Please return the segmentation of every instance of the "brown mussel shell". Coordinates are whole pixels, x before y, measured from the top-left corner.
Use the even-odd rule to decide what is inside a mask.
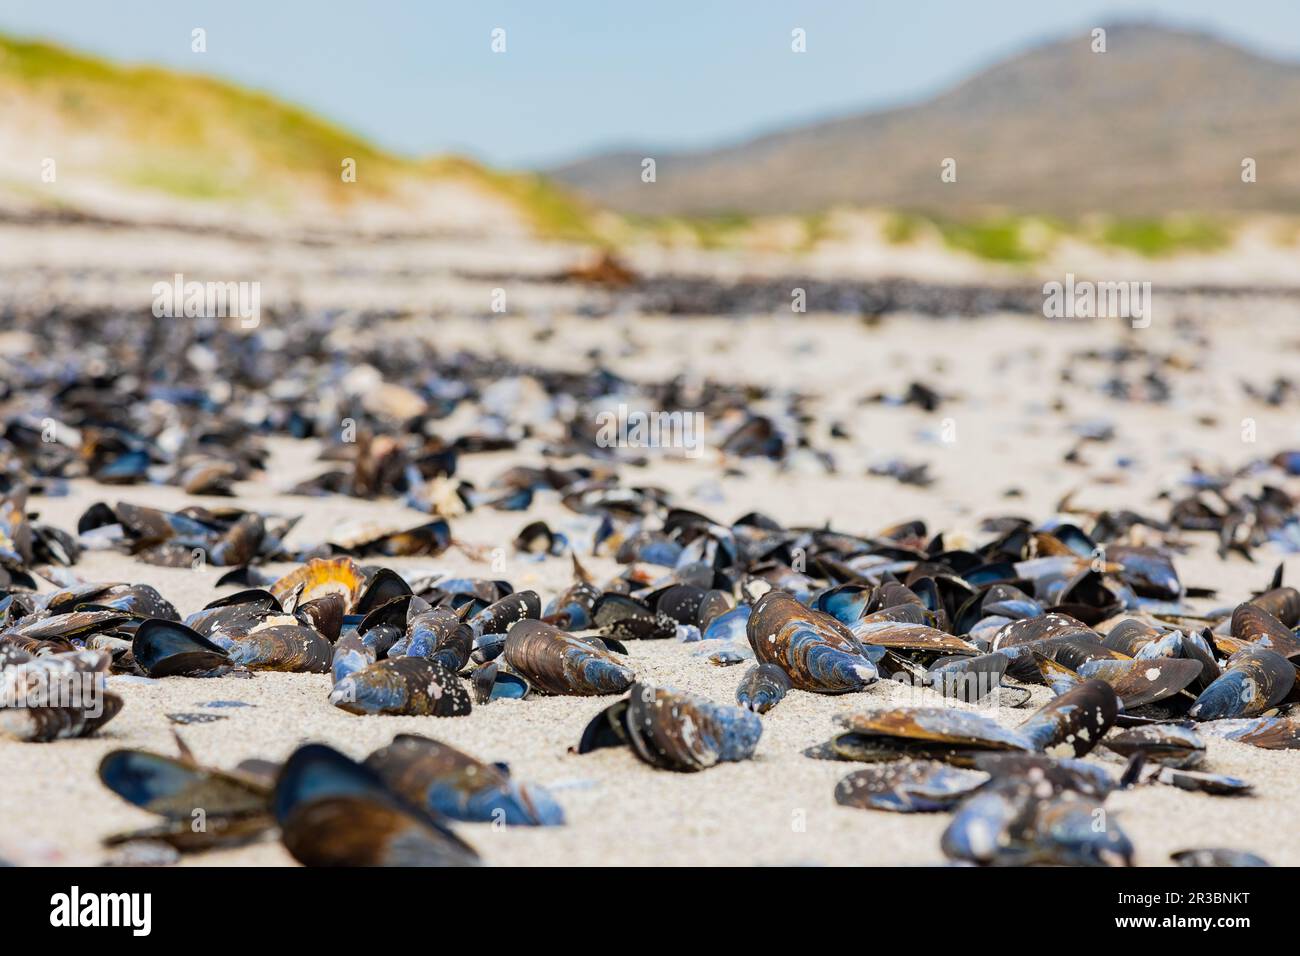
[[[858,690],[873,682],[878,676],[875,668],[850,630],[830,615],[812,610],[784,591],[769,591],[755,604],[747,625],[747,636],[759,662],[776,664],[790,677],[793,688],[822,693],[841,693]]]
[[[233,641],[230,657],[233,663],[241,664],[252,670],[262,670],[301,673],[327,673],[330,669],[333,647],[325,638],[312,628],[295,623],[282,623],[256,628],[246,636]]]
[[[362,715],[430,716],[442,717],[461,716],[469,713],[472,705],[469,692],[456,674],[438,662],[416,657],[401,657],[381,660],[353,672],[337,683],[330,695],[330,702],[350,713]]]
[[[1106,748],[1127,758],[1139,752],[1143,753],[1148,761],[1180,769],[1194,768],[1203,761],[1205,754],[1205,742],[1195,730],[1178,724],[1152,724],[1132,728],[1120,734],[1106,738],[1102,743]]]
[[[866,769],[853,772],[840,780],[835,787],[834,796],[837,804],[853,808],[887,810],[898,812],[940,812],[950,810],[971,793],[988,782],[990,775],[982,771],[958,768],[940,762],[915,760],[874,765]]]
[[[751,757],[763,730],[760,718],[749,710],[715,703],[703,697],[637,683],[633,685],[627,699],[601,713],[587,726],[577,751],[581,753],[625,742],[641,760],[657,768],[681,772],[694,772],[706,769],[722,761],[739,761]]]
[[[633,672],[611,653],[593,642],[581,639],[541,621],[526,619],[513,624],[508,634],[503,654],[505,661],[534,687],[550,694],[584,696],[622,693],[630,687],[634,679]]]
[[[1253,603],[1243,603],[1235,609],[1231,618],[1231,635],[1237,639],[1256,646],[1266,648],[1294,661],[1300,658],[1300,643],[1290,629],[1265,609]]]
[[[789,676],[777,665],[769,663],[751,665],[742,678],[736,692],[736,703],[740,706],[760,714],[768,712],[784,698],[791,685]]]
[[[1108,683],[1119,697],[1126,711],[1170,698],[1192,685],[1202,671],[1202,662],[1184,658],[1153,658],[1127,661],[1093,661],[1081,668],[1080,676],[1099,679]]]
[[[1259,716],[1278,704],[1289,694],[1296,682],[1296,669],[1289,660],[1272,651],[1248,645],[1245,649],[1233,655],[1222,675],[1201,693],[1188,712],[1188,716],[1198,721]]]
[[[292,754],[280,771],[271,803],[286,848],[295,859],[308,866],[471,866],[479,862],[476,852],[429,811],[409,803],[389,789],[374,771],[321,744],[308,744]]]

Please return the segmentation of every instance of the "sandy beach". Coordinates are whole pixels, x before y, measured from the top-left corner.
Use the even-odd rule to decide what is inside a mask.
[[[849,437],[818,442],[834,454],[835,472],[798,453],[781,466],[766,460],[725,458],[715,447],[732,423],[706,421],[708,449],[696,459],[652,450],[646,466],[620,465],[623,484],[665,487],[678,503],[728,522],[755,509],[785,523],[867,533],[906,519],[921,518],[953,546],[984,541],[980,520],[1007,513],[1048,520],[1068,494],[1080,510],[1125,507],[1164,519],[1170,492],[1192,466],[1233,468],[1300,444],[1293,407],[1264,405],[1243,392],[1243,381],[1262,386],[1296,368],[1296,306],[1286,300],[1187,300],[1171,305],[1149,329],[1134,330],[1114,321],[1050,322],[1034,315],[950,321],[896,315],[874,324],[842,316],[667,319],[554,319],[541,339],[538,322],[519,318],[457,321],[416,316],[369,329],[374,336],[427,336],[449,351],[460,347],[556,368],[588,367],[587,351],[618,374],[647,383],[679,374],[805,393],[821,436],[837,421]],[[942,702],[883,681],[856,695],[824,696],[796,691],[765,717],[755,758],[689,775],[651,769],[623,749],[571,755],[586,722],[611,699],[552,697],[493,702],[462,718],[354,717],[328,704],[329,675],[259,673],[251,679],[109,679],[126,707],[97,737],[42,744],[1,742],[0,856],[20,862],[97,863],[110,857],[102,838],[155,822],[102,787],[94,770],[107,751],[130,746],[174,754],[173,730],[209,765],[230,766],[247,757],[281,760],[305,741],[325,741],[357,759],[406,731],[434,736],[485,760],[507,761],[516,777],[551,787],[566,810],[565,827],[532,829],[456,824],[489,865],[938,864],[946,814],[894,814],[836,806],[833,785],[858,765],[809,759],[801,751],[828,738],[835,714],[899,703]],[[1246,779],[1256,788],[1250,797],[1216,797],[1155,785],[1113,794],[1106,806],[1134,844],[1139,865],[1163,865],[1173,851],[1198,845],[1252,850],[1275,864],[1300,865],[1300,825],[1291,809],[1300,795],[1300,754],[1210,739],[1205,769]],[[432,570],[497,577],[550,598],[570,581],[569,559],[515,555],[509,543],[524,524],[540,517],[560,529],[574,517],[553,493],[539,495],[527,513],[479,509],[451,520],[457,546],[436,557],[386,560],[399,571]],[[316,443],[274,439],[266,476],[237,487],[240,506],[302,517],[288,543],[306,547],[353,520],[412,526],[428,518],[396,501],[293,497],[285,489],[322,469]],[[1184,585],[1215,589],[1217,597],[1193,602],[1201,609],[1233,605],[1266,586],[1279,561],[1290,584],[1300,577],[1300,557],[1263,545],[1252,564],[1239,555],[1218,559],[1213,535],[1188,533],[1176,565]],[[630,642],[630,663],[640,679],[731,702],[743,667],[712,666],[699,643]],[[215,588],[224,568],[158,568],[112,552],[88,552],[72,570],[83,579],[153,584],[185,615],[235,588]],[[197,501],[173,486],[106,487],[78,479],[65,496],[31,499],[28,510],[64,530],[94,501],[124,501],[174,509]],[[1136,372],[1090,357],[1125,344],[1159,357],[1175,388],[1168,402],[1119,401],[1103,391],[1107,378]],[[513,464],[540,465],[542,457],[526,442],[513,452],[464,455],[461,476],[482,486]],[[251,846],[184,857],[186,865],[292,864],[275,837]],[[865,472],[891,457],[927,464],[935,483],[919,488]],[[935,412],[871,399],[901,394],[912,381],[926,382],[945,398]],[[1082,444],[1075,463],[1062,459],[1080,440],[1071,426],[1097,420],[1113,425],[1114,440]],[[1039,686],[1028,708],[983,710],[1010,727],[1052,696]],[[598,582],[622,570],[609,558],[583,557]],[[224,719],[178,727],[165,715],[207,711]],[[482,554],[505,548],[505,568],[491,568]],[[212,701],[240,701],[252,706],[212,709]]]

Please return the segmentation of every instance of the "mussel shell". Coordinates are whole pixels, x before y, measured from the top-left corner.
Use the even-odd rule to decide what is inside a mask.
[[[548,604],[543,612],[543,620],[567,631],[583,630],[590,626],[592,606],[602,593],[591,584],[589,577],[575,555],[573,561],[576,580],[572,585]]]
[[[1139,650],[1147,644],[1159,638],[1163,632],[1160,628],[1135,618],[1129,618],[1120,622],[1108,632],[1102,642],[1105,647],[1122,653],[1130,657],[1136,656]]]
[[[715,615],[702,629],[701,638],[705,640],[725,640],[735,642],[747,641],[747,626],[753,610],[753,605],[742,604]]]
[[[429,656],[431,660],[439,662],[454,672],[460,672],[469,662],[473,644],[473,634],[469,626],[465,624],[461,624],[440,637]],[[416,635],[413,631],[412,642],[414,647]]]
[[[1271,589],[1252,598],[1248,603],[1264,610],[1288,628],[1293,628],[1300,624],[1300,591],[1292,587],[1285,586]]]
[[[0,636],[0,668],[26,663],[34,659],[33,654]]]
[[[963,801],[941,836],[940,847],[947,858],[979,864],[991,864],[1013,852],[1013,839],[1018,829],[1033,821],[1034,797],[1022,789],[1008,786],[986,786],[983,790]],[[1009,862],[1020,862],[1022,854],[1018,853]]]
[[[1258,647],[1266,648],[1293,660],[1300,658],[1300,645],[1290,629],[1265,609],[1252,603],[1243,603],[1235,609],[1231,618],[1231,636]]]
[[[608,592],[601,595],[594,603],[591,613],[593,626],[600,629],[602,633],[620,640],[639,639],[669,639],[676,635],[676,621],[670,617],[652,610],[641,602],[627,595]]]
[[[376,609],[390,602],[411,594],[411,588],[401,576],[390,568],[380,568],[371,573],[350,609],[352,613],[367,615]]]
[[[913,625],[931,629],[937,628],[938,619],[934,613],[923,605],[916,603],[905,603],[874,611],[859,618],[847,625],[855,635],[861,630],[865,633],[874,626],[891,623],[901,625]]]
[[[1071,647],[1071,657],[1077,659],[1089,652],[1093,655],[1108,655],[1112,653],[1104,650],[1097,641],[1098,635],[1074,618],[1058,613],[1048,613],[1038,617],[1013,621],[997,632],[992,639],[991,649],[1008,657],[1007,675],[1024,682],[1036,682],[1040,677],[1030,651],[1036,650],[1056,660],[1056,656],[1052,649],[1058,647]]]
[[[471,655],[471,660],[475,663],[480,665],[495,661],[504,651],[507,633],[490,633],[476,636],[473,641]]]
[[[917,593],[898,580],[888,580],[880,584],[873,593],[868,608],[870,612],[891,608],[906,604],[913,604],[924,607],[922,599]]]
[[[181,623],[159,619],[150,619],[141,623],[135,634],[132,644],[132,654],[137,664],[151,677],[194,674],[206,671],[231,662],[227,652],[192,629]]]
[[[1157,658],[1127,661],[1095,660],[1082,665],[1079,670],[1080,677],[1100,679],[1108,683],[1119,697],[1125,711],[1170,698],[1192,684],[1201,672],[1202,664],[1196,660],[1180,658]]]
[[[789,677],[794,688],[821,693],[843,693],[859,690],[878,679],[877,671],[849,630],[832,616],[809,609],[784,591],[770,591],[756,603],[747,625],[747,636],[759,662],[777,664]]]
[[[700,587],[690,584],[674,584],[651,596],[648,602],[657,615],[664,616],[678,624],[701,626],[701,607],[706,596],[710,593],[722,594],[722,592],[710,592]]]
[[[956,768],[943,763],[924,761],[902,761],[877,765],[849,774],[837,783],[834,793],[837,804],[848,807],[904,812],[937,812],[949,810],[988,781],[991,775],[982,771]]]
[[[381,660],[347,676],[335,686],[330,695],[330,702],[350,713],[362,715],[390,715],[451,717],[469,714],[472,705],[469,693],[455,673],[439,663],[422,658],[401,657]]]
[[[62,587],[44,596],[42,606],[53,614],[64,613],[75,610],[87,603],[94,603],[118,589],[130,587],[120,582],[103,582],[99,583],[80,583]]]
[[[1097,745],[1114,724],[1119,712],[1119,700],[1112,688],[1102,680],[1090,679],[1052,700],[1017,728],[1017,732],[1032,742],[1030,749],[1043,751],[1066,742],[1072,747],[1075,757],[1081,757]]]
[[[574,750],[577,754],[585,754],[600,749],[626,746],[630,743],[627,727],[628,698],[622,698],[599,712],[588,722],[578,744]]]
[[[497,765],[486,764],[450,746],[426,737],[404,734],[396,737],[391,744],[370,754],[363,764],[376,772],[389,788],[410,802],[452,819],[473,822],[498,822],[514,826],[560,825],[564,823],[563,809],[544,788],[519,784]]]
[[[1003,654],[984,654],[972,657],[943,658],[935,661],[925,678],[925,682],[946,697],[972,703],[982,700],[989,694],[999,690],[1008,662]]]
[[[463,623],[457,613],[446,607],[436,607],[413,614],[405,626],[405,639],[388,649],[389,656],[416,656],[439,660],[454,671],[459,671],[468,661],[472,646],[473,636],[469,626]],[[370,620],[383,609],[379,609],[366,619]],[[401,599],[384,606],[403,603]],[[364,635],[366,631],[364,622],[360,629]]]
[[[1010,778],[1030,781],[1041,791],[1047,787],[1052,794],[1071,791],[1101,799],[1119,787],[1119,782],[1102,766],[1075,758],[1051,757],[1044,754],[1000,751],[990,751],[977,754],[972,762],[975,768],[985,772],[995,779]]]
[[[377,654],[374,648],[364,642],[358,633],[354,630],[341,635],[333,646],[331,658],[331,672],[333,680],[337,684],[351,674],[364,668],[377,660]]]
[[[1182,586],[1172,563],[1168,555],[1153,548],[1122,545],[1107,547],[1107,560],[1121,564],[1120,578],[1141,596],[1170,600],[1175,600],[1182,596]]]
[[[737,688],[736,695],[736,703],[742,707],[760,714],[768,712],[784,698],[791,685],[788,675],[777,665],[771,663],[753,664],[744,674]]]
[[[100,691],[89,705],[84,702],[78,706],[45,707],[41,706],[0,707],[0,737],[29,742],[47,742],[59,739],[86,737],[92,735],[114,718],[123,708],[124,700],[110,691]]]
[[[1174,724],[1151,724],[1130,729],[1120,734],[1106,738],[1102,743],[1106,748],[1126,758],[1141,751],[1148,760],[1167,766],[1183,769],[1194,768],[1203,761],[1205,754],[1205,741],[1190,727]]]
[[[1258,716],[1280,703],[1293,688],[1296,678],[1295,668],[1287,659],[1269,650],[1252,648],[1240,652],[1229,660],[1228,667],[1221,676],[1202,692],[1188,712],[1188,716],[1200,721]]]
[[[1300,749],[1300,723],[1289,717],[1255,717],[1236,719],[1223,719],[1203,722],[1197,725],[1201,732],[1217,737],[1251,745],[1263,749]]]
[[[849,628],[852,634],[860,643],[883,647],[904,653],[917,652],[938,655],[966,654],[972,656],[979,655],[979,648],[962,639],[932,627],[889,621],[870,621],[863,619]]]
[[[534,521],[523,528],[514,540],[514,547],[519,551],[531,554],[546,554],[557,555],[562,553],[566,542],[564,536],[555,534],[544,521]]]
[[[245,514],[223,535],[207,551],[208,561],[215,566],[235,566],[248,564],[257,553],[265,533],[264,523],[260,515],[251,512]]]
[[[1027,597],[991,601],[985,600],[980,606],[980,616],[988,616],[993,615],[1002,616],[1012,620],[1018,620],[1041,616],[1045,613],[1043,607],[1036,601]]]
[[[851,735],[870,739],[869,744],[882,744],[900,753],[914,747],[930,753],[952,750],[1033,750],[1031,742],[1019,732],[1005,728],[989,718],[973,712],[943,707],[905,707],[842,715],[835,721]],[[836,744],[851,744],[837,738]]]
[[[216,601],[185,618],[183,623],[208,639],[219,636],[237,638],[245,635],[269,617],[285,615],[280,601],[268,592],[257,589],[249,589]]]
[[[718,648],[707,654],[707,661],[716,666],[732,666],[754,659],[753,651],[746,645],[735,645],[729,644]]]
[[[475,636],[506,633],[513,624],[522,619],[538,619],[540,615],[540,599],[536,592],[531,590],[522,590],[506,595],[475,614],[468,622]]]
[[[681,543],[669,538],[661,531],[640,531],[624,540],[615,554],[615,560],[622,564],[643,563],[671,568],[676,566],[681,558],[683,547]]]
[[[1089,625],[1097,624],[1121,610],[1123,606],[1112,588],[1108,586],[1102,574],[1096,570],[1089,568],[1078,573],[1055,596],[1054,607],[1055,613],[1064,613]]]
[[[859,584],[843,584],[828,589],[819,594],[812,605],[815,609],[830,615],[846,625],[852,624],[866,614],[873,596],[872,588]]]
[[[164,844],[181,853],[242,846],[259,840],[274,827],[274,820],[268,811],[238,816],[206,816],[203,827],[197,829],[192,818],[169,820],[159,825],[108,836],[102,841],[109,847],[141,842],[147,844]]]
[[[1041,616],[1014,621],[1003,628],[993,639],[993,649],[998,650],[1058,637],[1077,636],[1096,641],[1097,634],[1081,622],[1067,615],[1056,613],[1048,613]]]
[[[377,660],[387,656],[402,656],[391,652],[400,644],[406,641],[403,629],[396,625],[383,623],[370,627],[364,631],[359,628],[355,633]]]
[[[250,669],[302,673],[329,673],[334,649],[328,641],[311,627],[295,624],[276,624],[256,629],[244,637],[232,641],[229,650],[230,662],[244,665]]]
[[[634,673],[606,650],[541,621],[523,620],[513,625],[508,635],[503,656],[506,662],[535,687],[547,693],[563,695],[586,696],[621,693],[630,687],[634,679]]]
[[[697,624],[702,631],[707,630],[715,619],[733,608],[734,602],[727,592],[717,589],[711,589],[701,598],[697,616]]]
[[[637,756],[653,766],[674,771],[691,772],[707,769],[719,762],[744,760],[752,755],[762,733],[762,722],[756,714],[742,708],[715,704],[703,697],[637,683],[632,686],[626,712],[627,738]]]
[[[327,593],[338,593],[344,600],[347,608],[350,612],[366,584],[365,577],[356,563],[350,557],[342,556],[328,559],[315,558],[279,579],[270,586],[270,592],[281,602],[301,587],[298,599],[299,603],[313,600]]]
[[[1035,642],[1025,646],[1042,674],[1041,663],[1036,659],[1040,656],[1076,672],[1088,663],[1101,660],[1130,660],[1119,652],[1108,649],[1093,637],[1078,635],[1064,635]],[[1027,682],[1029,677],[1028,673],[1022,673],[1017,660],[1008,665],[1008,672]]]
[[[1151,764],[1144,768],[1140,778],[1142,783],[1156,782],[1192,792],[1198,792],[1222,796],[1233,796],[1246,795],[1252,792],[1253,786],[1246,781],[1235,777],[1224,775]]]
[[[531,691],[531,687],[525,678],[500,668],[497,661],[493,660],[481,665],[472,672],[471,683],[476,703],[484,704],[497,699],[525,699]]]
[[[1036,650],[1031,650],[1032,657],[1038,669],[1043,683],[1052,689],[1053,693],[1059,695],[1075,687],[1082,679],[1077,672],[1063,665],[1040,653]]]
[[[367,550],[388,556],[436,555],[446,550],[452,543],[450,525],[445,519],[439,518],[425,524],[403,531],[390,534],[376,542]]]
[[[124,612],[139,618],[155,618],[176,621],[181,619],[175,607],[169,602],[152,586],[142,584],[113,588],[94,602],[97,607]]]
[[[1100,805],[1095,798],[1068,790],[1040,799],[1036,788],[1030,781],[1004,778],[986,786],[962,804],[941,839],[941,847],[948,857],[983,864],[1020,865],[1040,864],[1086,866],[1126,865],[1132,862],[1133,849],[1129,840],[1112,820],[1099,829],[1096,825]]]
[[[132,614],[114,610],[81,610],[40,618],[30,618],[10,630],[8,636],[13,637],[20,636],[26,638],[44,641],[84,639],[90,635],[114,629],[134,621]]]
[[[308,744],[293,753],[282,768],[273,794],[273,809],[286,848],[295,859],[307,866],[442,866],[473,865],[479,861],[475,851],[426,810],[410,804],[388,789],[374,771],[321,744]]]
[[[1201,634],[1190,631],[1182,635],[1182,657],[1200,662],[1202,666],[1196,678],[1189,686],[1197,691],[1202,691],[1221,676],[1221,670],[1211,648],[1210,642]]]
[[[305,624],[312,627],[331,643],[338,639],[342,630],[346,607],[342,594],[331,593],[308,601],[299,603],[295,612]]]
[[[98,774],[104,785],[129,803],[170,820],[191,823],[196,809],[202,810],[209,818],[264,814],[269,811],[271,790],[256,779],[199,766],[190,761],[138,750],[113,750],[99,763]]]
[[[1113,819],[1107,819],[1104,826],[1098,827],[1100,804],[1090,798],[1067,792],[1036,804],[1032,834],[1021,837],[1026,846],[1028,863],[1076,866],[1132,866],[1135,849],[1128,837]]]

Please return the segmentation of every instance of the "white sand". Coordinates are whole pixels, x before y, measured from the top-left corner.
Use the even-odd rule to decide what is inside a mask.
[[[623,469],[625,484],[662,484],[691,506],[727,521],[755,508],[782,520],[867,533],[904,518],[925,517],[932,528],[974,532],[980,517],[1007,512],[1045,519],[1067,491],[1086,507],[1123,505],[1163,518],[1168,509],[1153,496],[1185,471],[1187,456],[1231,466],[1300,442],[1292,409],[1265,409],[1243,399],[1238,380],[1295,371],[1295,312],[1241,302],[1204,317],[1199,326],[1215,345],[1203,352],[1171,331],[1172,314],[1137,334],[1109,323],[1054,324],[1024,319],[948,322],[896,319],[874,329],[846,319],[561,322],[552,341],[538,345],[526,323],[407,323],[402,332],[575,365],[586,348],[603,341],[610,367],[630,377],[653,379],[682,370],[817,394],[819,413],[846,421],[853,441],[817,443],[837,451],[840,473],[779,472],[767,462],[743,462],[744,478],[725,477],[713,452],[696,461],[656,460],[648,470]],[[94,862],[104,857],[103,836],[154,822],[100,786],[96,762],[110,749],[137,746],[172,753],[170,712],[199,710],[206,701],[237,698],[257,706],[221,711],[228,719],[179,729],[201,759],[222,767],[247,757],[283,758],[304,740],[326,741],[357,758],[409,730],[436,736],[487,760],[508,760],[518,777],[555,787],[570,821],[564,828],[496,830],[484,824],[457,828],[492,864],[928,864],[942,861],[938,843],[948,815],[901,815],[840,808],[832,801],[834,783],[858,765],[808,759],[800,751],[828,737],[835,713],[910,699],[910,691],[881,684],[853,697],[825,697],[795,692],[766,717],[756,758],[690,775],[652,770],[624,750],[569,755],[588,719],[612,699],[543,698],[495,702],[459,719],[353,717],[327,704],[328,676],[261,674],[250,680],[173,679],[116,686],[127,706],[97,738],[43,744],[0,743],[0,856]],[[1228,846],[1258,852],[1276,864],[1300,864],[1300,755],[1211,740],[1205,769],[1244,777],[1257,787],[1252,798],[1210,797],[1157,786],[1112,796],[1107,805],[1147,865],[1165,864],[1171,851],[1191,846]],[[1180,397],[1166,408],[1113,402],[1084,387],[1103,376],[1101,366],[1076,366],[1077,385],[1061,386],[1057,375],[1067,352],[1115,343],[1121,337],[1205,363],[1201,371],[1174,377]],[[340,521],[366,517],[415,524],[422,516],[395,503],[285,497],[279,492],[316,466],[305,448],[278,441],[272,473],[241,488],[241,505],[307,515],[292,540],[306,544]],[[719,668],[696,656],[699,646],[644,642],[630,646],[637,676],[730,702],[743,667]],[[221,569],[159,569],[113,554],[95,553],[74,569],[86,579],[153,583],[186,614],[212,599]],[[1220,563],[1209,535],[1194,535],[1192,552],[1176,561],[1185,584],[1219,588],[1218,604],[1231,604],[1266,584],[1280,555],[1266,546],[1253,566],[1237,556]],[[125,500],[173,508],[192,501],[174,488],[111,489],[78,483],[68,498],[32,500],[43,519],[68,528],[89,502]],[[504,547],[528,520],[570,518],[554,496],[541,496],[527,514],[478,511],[452,522],[457,538],[489,548]],[[865,394],[901,391],[912,377],[929,381],[956,397],[936,413],[858,403]],[[567,559],[535,564],[510,556],[503,577],[549,597],[568,580]],[[938,483],[923,490],[863,475],[863,464],[893,456],[928,461]],[[1097,415],[1113,419],[1119,439],[1084,449],[1085,468],[1061,463],[1075,439],[1064,424]],[[194,864],[291,863],[277,841],[186,858]],[[513,462],[541,463],[534,452],[463,458],[464,475],[481,484]],[[395,566],[490,574],[489,566],[454,549],[438,558],[394,561]],[[923,440],[947,418],[957,428],[955,444]],[[1253,417],[1259,442],[1242,442],[1242,418]],[[601,578],[620,570],[609,560],[590,560]],[[1031,711],[1002,710],[994,716],[1013,725]],[[1140,467],[1125,471],[1114,464],[1120,454],[1137,457]],[[1300,559],[1291,557],[1286,578],[1300,579]],[[1057,396],[1066,402],[1063,414],[1047,410]],[[724,426],[709,422],[711,440]],[[1001,497],[1012,486],[1024,497]]]

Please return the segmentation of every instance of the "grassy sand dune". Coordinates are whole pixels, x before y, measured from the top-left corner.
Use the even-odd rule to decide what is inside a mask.
[[[509,228],[512,219],[548,238],[590,238],[589,209],[536,175],[496,172],[462,157],[413,158],[397,155],[306,109],[220,79],[145,65],[122,65],[46,43],[0,36],[0,96],[6,104],[6,121],[1,124],[0,194],[46,205],[83,205],[90,183],[117,196],[136,194],[192,205],[288,214],[326,211],[344,215],[368,205],[406,213],[409,227],[417,228],[421,219],[454,218],[457,204],[484,217],[498,228]],[[52,184],[41,180],[42,161],[55,158],[59,180]],[[355,165],[355,179],[345,179],[345,165]]]

